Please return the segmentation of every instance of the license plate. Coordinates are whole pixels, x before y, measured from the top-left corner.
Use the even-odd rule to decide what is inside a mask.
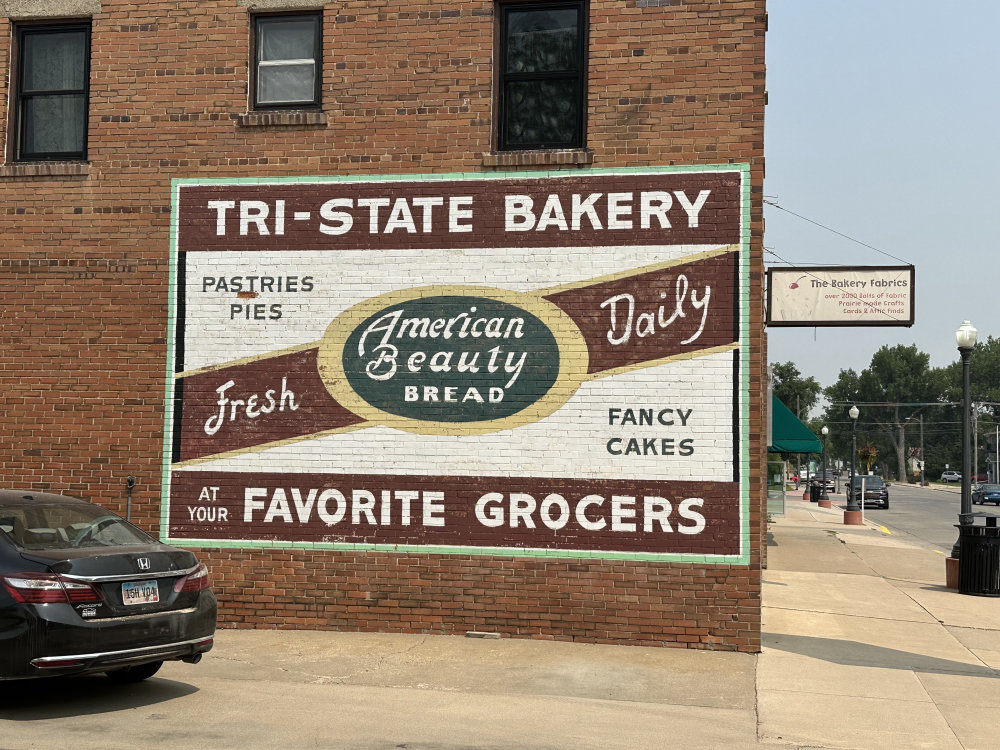
[[[126,582],[122,584],[122,597],[124,605],[132,605],[154,603],[159,602],[158,589],[158,583],[155,581],[140,581],[138,582]]]

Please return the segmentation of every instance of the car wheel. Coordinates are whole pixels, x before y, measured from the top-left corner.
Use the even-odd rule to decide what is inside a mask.
[[[888,509],[889,507],[889,501],[888,499],[889,498],[885,499],[883,506],[884,509]]]
[[[125,684],[138,683],[151,677],[159,670],[163,663],[161,660],[140,665],[113,670],[106,672],[107,677],[117,683]]]

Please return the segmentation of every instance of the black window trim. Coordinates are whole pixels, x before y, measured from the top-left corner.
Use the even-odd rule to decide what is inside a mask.
[[[301,110],[317,110],[322,108],[321,92],[322,88],[323,36],[323,10],[303,10],[297,11],[259,13],[253,14],[251,28],[251,56],[250,111]],[[259,22],[263,21],[294,17],[311,17],[316,19],[315,40],[314,39],[316,72],[314,86],[313,99],[312,103],[281,103],[273,104],[259,103],[257,98],[259,59]]]
[[[496,150],[502,152],[536,150],[583,149],[586,143],[586,115],[588,107],[588,94],[587,85],[589,12],[587,0],[550,0],[546,2],[524,2],[520,0],[510,0],[506,2],[499,2],[499,42],[496,109],[499,115],[496,130]],[[577,137],[573,143],[511,145],[507,143],[505,102],[506,82],[524,80],[575,80],[577,103],[576,121]],[[508,18],[510,11],[561,9],[576,8],[578,18],[577,55],[578,68],[575,74],[562,72],[507,73],[507,38]]]
[[[15,24],[14,28],[17,46],[16,71],[12,77],[16,93],[14,97],[11,129],[13,137],[12,160],[16,162],[87,161],[89,122],[90,67],[92,25],[89,20],[62,21],[21,23]],[[68,31],[81,31],[85,33],[84,82],[83,89],[49,90],[44,92],[27,94],[23,91],[23,76],[26,69],[24,61],[26,46],[24,40],[25,36],[32,35],[58,33]],[[69,94],[76,95],[83,94],[84,102],[82,151],[65,152],[27,152],[23,151],[24,131],[24,101],[35,96]]]

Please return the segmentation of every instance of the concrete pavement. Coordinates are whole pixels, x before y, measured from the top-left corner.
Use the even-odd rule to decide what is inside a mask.
[[[771,523],[768,570],[764,571],[764,649],[760,655],[443,636],[273,631],[220,631],[215,649],[199,665],[167,664],[156,677],[137,687],[114,686],[103,676],[0,686],[0,748],[127,748],[150,745],[166,748],[337,748],[433,750],[528,748],[533,750],[629,748],[999,748],[1000,736],[993,714],[1000,699],[1000,600],[960,595],[944,588],[944,556],[904,543],[876,526],[843,526],[841,510],[790,499],[786,516]]]
[[[944,554],[906,544],[876,525],[843,526],[841,509],[822,510],[811,503],[791,500],[786,517],[775,520],[764,586],[764,636],[757,674],[760,739],[810,747],[863,748],[1000,748],[994,712],[1000,698],[1000,599],[961,595],[944,587]]]

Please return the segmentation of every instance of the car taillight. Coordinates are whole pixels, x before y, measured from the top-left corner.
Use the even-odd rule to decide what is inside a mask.
[[[64,578],[56,575],[35,573],[18,573],[0,577],[0,581],[15,600],[24,603],[96,603],[104,601],[98,591],[89,584]]]
[[[195,592],[209,587],[209,575],[207,567],[201,562],[195,571],[187,576],[178,580],[175,584],[174,589],[176,593],[185,592]]]

